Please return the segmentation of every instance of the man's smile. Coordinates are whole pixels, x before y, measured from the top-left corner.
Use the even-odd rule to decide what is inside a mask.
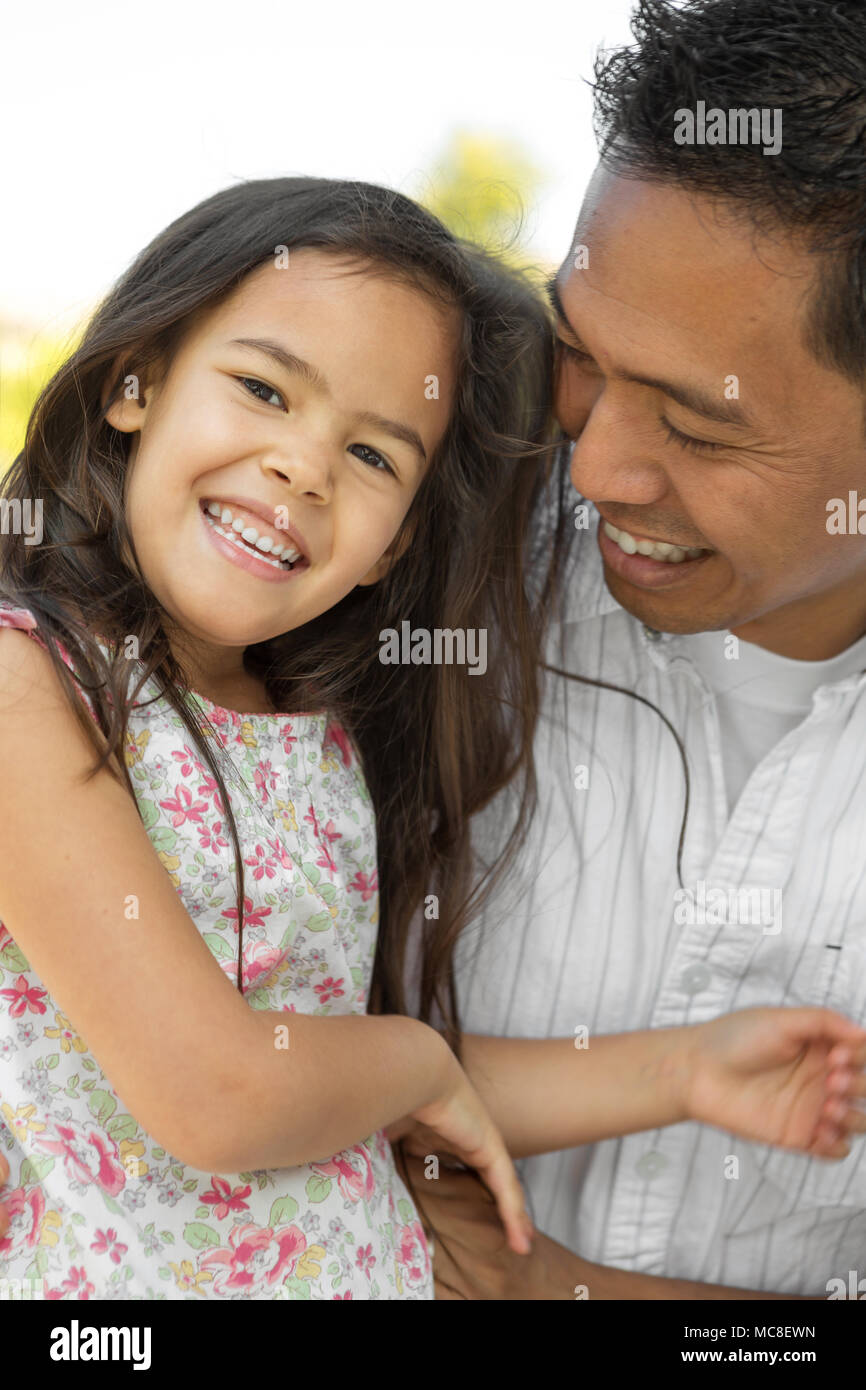
[[[598,531],[598,542],[602,557],[614,572],[629,583],[642,588],[665,588],[682,582],[692,576],[695,570],[709,560],[715,552],[697,547],[687,549],[665,542],[641,537],[615,527],[601,516]]]

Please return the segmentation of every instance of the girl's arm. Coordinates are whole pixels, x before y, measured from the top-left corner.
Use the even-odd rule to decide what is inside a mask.
[[[319,1016],[252,1010],[217,965],[161,865],[130,797],[106,768],[84,782],[94,751],[68,704],[47,653],[23,633],[4,628],[0,633],[0,918],[103,1069],[132,1115],[172,1155],[198,1169],[231,1172],[297,1165],[338,1152],[402,1115],[440,1099],[463,1073],[435,1030],[407,1017]],[[288,1026],[288,1049],[277,1047],[277,1029]]]

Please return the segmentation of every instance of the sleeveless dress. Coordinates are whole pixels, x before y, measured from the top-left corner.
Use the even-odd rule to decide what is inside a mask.
[[[299,1167],[238,1173],[198,1171],[163,1150],[126,1109],[84,1041],[42,984],[8,930],[0,923],[0,1147],[12,1169],[3,1195],[12,1219],[0,1246],[0,1289],[12,1296],[57,1299],[432,1299],[431,1261],[422,1227],[382,1130],[329,1158]],[[217,732],[216,750],[234,813],[245,867],[244,994],[250,1008],[322,1015],[363,1014],[373,961],[378,915],[375,826],[372,806],[355,750],[341,727],[324,714],[240,715],[193,694],[188,705],[203,712]],[[125,755],[142,819],[153,847],[217,963],[236,983],[238,938],[232,846],[217,785],[192,746],[179,718],[149,680],[133,705]],[[31,611],[0,602],[0,626],[20,627],[41,643]]]

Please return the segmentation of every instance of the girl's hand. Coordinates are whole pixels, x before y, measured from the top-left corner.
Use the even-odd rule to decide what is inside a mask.
[[[848,1135],[866,1132],[866,1113],[854,1105],[866,1095],[866,1030],[832,1011],[820,1008],[755,1008],[731,1013],[694,1028],[686,1098],[688,1118],[735,1132],[748,1139],[825,1158],[844,1158],[849,1152]]]
[[[386,1134],[391,1142],[403,1139],[405,1152],[423,1156],[435,1154],[441,1159],[446,1153],[477,1171],[496,1202],[507,1236],[509,1247],[517,1254],[529,1254],[534,1228],[527,1212],[524,1195],[512,1161],[497,1128],[463,1069],[454,1057],[453,1082],[446,1093],[435,1101],[387,1127]]]

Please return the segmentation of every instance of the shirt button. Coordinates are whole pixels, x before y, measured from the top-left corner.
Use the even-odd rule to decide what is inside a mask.
[[[684,972],[681,979],[681,987],[688,995],[695,995],[707,987],[712,978],[710,970],[703,964],[697,963],[688,967]]]
[[[659,631],[655,630],[644,624],[643,630],[646,637],[649,641],[656,642],[660,640],[661,634]]]
[[[657,1151],[648,1151],[636,1162],[636,1170],[641,1177],[652,1178],[662,1171],[667,1165],[668,1161],[664,1155]]]

